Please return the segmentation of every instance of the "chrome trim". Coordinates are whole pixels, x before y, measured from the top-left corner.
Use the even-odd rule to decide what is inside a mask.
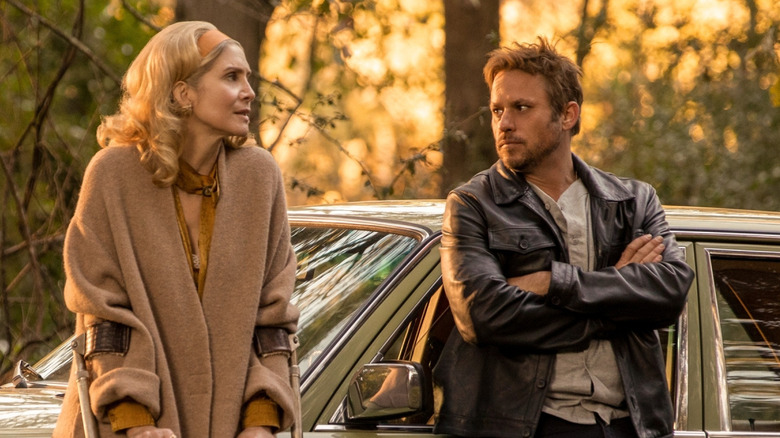
[[[708,231],[685,229],[677,229],[671,226],[671,230],[677,240],[687,240],[693,238],[713,238],[718,241],[725,241],[734,242],[734,238],[740,241],[748,241],[760,243],[765,242],[776,242],[780,241],[780,234],[764,233],[756,233],[732,231],[727,232],[721,231]]]
[[[676,376],[674,392],[676,412],[675,421],[675,429],[679,429],[684,430],[688,428],[688,420],[689,416],[688,407],[689,381],[688,376],[689,364],[688,359],[689,355],[688,346],[688,305],[687,301],[678,320],[677,346],[677,361],[675,369]]]
[[[738,249],[726,248],[706,248],[705,251],[708,255],[712,254],[720,256],[741,256],[748,255],[752,257],[762,257],[767,258],[780,259],[780,252],[776,251],[764,250]]]
[[[687,429],[689,416],[689,344],[688,340],[689,328],[688,323],[689,315],[687,298],[684,307],[678,319],[677,344],[677,358],[674,371],[676,373],[674,393],[673,394],[675,402],[675,429]],[[688,259],[688,252],[686,246],[680,245],[679,248],[682,252],[684,261]],[[695,270],[695,266],[690,267]]]
[[[304,394],[315,380],[318,375],[325,369],[333,357],[339,353],[346,343],[384,300],[389,292],[393,290],[396,285],[406,277],[407,272],[411,271],[422,259],[426,257],[439,242],[440,232],[435,232],[430,239],[423,240],[402,266],[387,279],[356,313],[354,318],[338,335],[331,345],[326,348],[326,352],[319,356],[316,361],[302,376],[300,392]]]
[[[290,226],[312,227],[346,228],[358,230],[366,230],[396,234],[414,238],[420,242],[434,234],[432,230],[424,226],[410,223],[384,219],[363,219],[351,217],[331,216],[326,217],[305,215],[295,215],[291,214],[289,217]]]
[[[708,285],[710,297],[711,313],[713,316],[714,339],[712,340],[715,346],[715,365],[716,379],[718,383],[718,387],[716,391],[717,401],[720,408],[720,429],[724,431],[731,431],[731,424],[730,407],[728,397],[727,380],[725,366],[725,355],[722,336],[722,332],[716,294],[716,288],[714,282],[714,272],[712,264],[712,254],[718,255],[728,251],[722,252],[715,248],[705,248],[706,262],[708,277]]]
[[[394,432],[392,433],[407,432],[417,434],[433,434],[433,426],[427,425],[404,425],[372,424],[370,429],[362,430],[367,433],[376,432],[380,433],[385,432]],[[354,431],[354,428],[349,428],[344,425],[332,424],[317,424],[314,428],[313,432],[337,432]]]
[[[734,432],[712,431],[707,431],[706,436],[709,438],[776,438],[780,435],[775,431],[769,432]]]
[[[53,433],[53,428],[27,429],[18,429],[0,429],[0,437],[19,438],[50,438]]]
[[[326,424],[316,424],[313,431],[316,432],[341,432],[346,430],[346,427],[342,425]]]
[[[743,256],[773,258],[780,259],[780,254],[775,251],[717,248],[704,248],[706,258],[708,281],[712,310],[714,331],[715,333],[714,339],[716,356],[715,360],[716,366],[716,376],[719,386],[716,392],[718,401],[722,415],[720,418],[720,429],[728,433],[732,431],[726,372],[725,356],[720,319],[717,302],[716,290],[714,282],[714,273],[712,263],[712,256]]]

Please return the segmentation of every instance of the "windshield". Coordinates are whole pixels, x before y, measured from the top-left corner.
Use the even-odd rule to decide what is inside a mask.
[[[374,291],[413,249],[419,243],[411,237],[376,231],[326,227],[293,227],[292,232],[293,247],[298,258],[296,287],[292,299],[301,312],[298,331],[300,343],[298,354],[301,372],[305,372],[350,320],[353,315]]]
[[[293,226],[292,231],[292,244],[297,256],[296,286],[291,300],[301,311],[298,329],[300,344],[298,355],[301,372],[305,372],[309,367],[348,323],[356,312],[376,289],[416,246],[419,242],[412,237],[377,231],[343,228],[308,226]],[[42,379],[61,381],[67,381],[72,355],[69,339],[33,366]]]

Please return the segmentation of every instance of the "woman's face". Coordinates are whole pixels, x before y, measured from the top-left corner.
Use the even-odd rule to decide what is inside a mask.
[[[201,77],[197,86],[189,90],[189,95],[192,106],[192,113],[188,121],[188,134],[214,136],[221,138],[227,136],[247,136],[249,129],[250,106],[256,96],[249,83],[251,71],[243,51],[240,47],[234,44],[228,44],[214,62],[210,70]]]

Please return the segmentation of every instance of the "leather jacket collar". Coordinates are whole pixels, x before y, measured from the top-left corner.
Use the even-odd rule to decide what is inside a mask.
[[[617,202],[633,199],[634,195],[620,182],[616,176],[592,167],[587,164],[573,153],[572,158],[575,170],[587,188],[590,196],[594,198],[599,198],[606,201]],[[502,161],[498,160],[488,171],[490,175],[490,184],[496,205],[506,205],[514,202],[530,193],[531,189],[524,176],[506,167]]]

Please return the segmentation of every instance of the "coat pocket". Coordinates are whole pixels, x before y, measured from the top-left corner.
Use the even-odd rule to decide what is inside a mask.
[[[559,258],[558,249],[552,237],[542,232],[537,227],[512,227],[493,229],[489,230],[488,239],[488,245],[497,257],[502,269],[503,274],[507,278],[550,269],[552,261]]]
[[[546,248],[554,248],[555,244],[552,238],[535,227],[514,227],[510,228],[490,229],[488,235],[490,249],[500,251],[512,251],[525,254]]]

